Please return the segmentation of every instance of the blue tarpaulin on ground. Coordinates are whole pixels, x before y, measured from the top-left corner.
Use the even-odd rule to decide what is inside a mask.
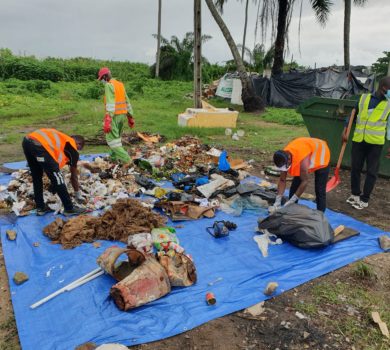
[[[232,217],[218,211],[217,218],[183,222],[184,227],[176,230],[180,243],[193,258],[197,269],[198,281],[194,286],[183,288],[173,288],[170,294],[145,306],[126,312],[119,311],[108,295],[114,280],[109,276],[104,275],[78,288],[63,294],[33,310],[28,307],[40,299],[96,268],[96,259],[112,242],[103,241],[99,249],[90,244],[84,244],[71,250],[63,250],[60,245],[53,245],[42,233],[42,228],[54,219],[52,213],[40,218],[33,215],[17,219],[14,224],[0,219],[1,237],[15,315],[20,341],[23,349],[58,350],[64,349],[68,350],[89,341],[99,344],[115,342],[127,345],[133,345],[158,340],[184,332],[211,320],[250,306],[268,298],[262,293],[269,281],[276,281],[279,285],[276,295],[364,257],[382,251],[378,244],[378,238],[383,232],[378,229],[355,220],[345,215],[328,210],[326,214],[333,227],[342,224],[360,231],[361,235],[319,250],[303,250],[286,243],[269,247],[269,257],[263,258],[253,237],[257,226],[257,219],[266,215],[264,210],[246,210],[241,217]],[[216,219],[234,221],[238,226],[237,231],[232,231],[229,237],[216,239],[206,232],[206,227],[211,226]],[[17,270],[29,274],[29,280],[18,286],[11,280]],[[217,301],[215,306],[206,306],[205,295],[209,290],[215,294]],[[16,229],[18,238],[14,241],[7,240],[5,233],[6,229]],[[2,175],[0,179],[0,184],[8,181],[10,176]],[[211,287],[208,283],[221,279]],[[36,248],[34,242],[40,242]],[[314,204],[303,201],[310,206]]]

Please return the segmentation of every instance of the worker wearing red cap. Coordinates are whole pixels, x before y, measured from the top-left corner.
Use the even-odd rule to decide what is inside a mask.
[[[126,117],[130,128],[134,127],[135,123],[132,115],[133,111],[123,83],[115,79],[113,79],[110,70],[106,67],[99,69],[98,80],[102,81],[105,85],[105,95],[104,99],[105,107],[105,115],[103,124],[103,130],[106,136],[107,143],[111,150],[110,155],[113,160],[122,162],[123,163],[129,163],[131,159],[127,151],[123,147],[121,137]]]

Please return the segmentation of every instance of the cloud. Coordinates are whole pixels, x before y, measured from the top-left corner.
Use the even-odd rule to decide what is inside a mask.
[[[156,42],[152,35],[157,32],[157,2],[153,0],[134,1],[124,0],[113,0],[104,2],[92,0],[0,0],[0,47],[8,47],[16,53],[34,54],[39,57],[53,56],[64,57],[85,56],[106,59],[126,60],[153,63],[155,56]],[[299,52],[297,35],[298,23],[299,1],[297,3],[290,29],[290,51],[286,58],[288,62],[293,55],[295,61],[307,66],[324,66],[343,63],[343,7],[341,2],[337,2],[326,28],[319,27],[310,8],[308,0],[304,0],[301,39],[301,56]],[[364,8],[352,7],[351,40],[351,63],[371,65],[380,56],[384,50],[388,50],[388,13],[390,13],[390,1],[386,0],[369,1]],[[166,38],[175,35],[182,38],[186,32],[193,31],[193,0],[163,0],[162,33]],[[212,62],[223,62],[232,58],[229,48],[219,28],[210,14],[206,4],[202,1],[202,17],[203,33],[210,35],[214,38],[203,46],[203,54]],[[239,1],[231,0],[227,3],[223,17],[227,24],[236,43],[242,43],[244,16],[244,6]],[[247,46],[254,47],[254,28],[256,20],[256,6],[250,1]]]

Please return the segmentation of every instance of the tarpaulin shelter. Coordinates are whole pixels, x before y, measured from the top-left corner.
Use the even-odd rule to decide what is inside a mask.
[[[293,71],[269,78],[263,77],[256,75],[252,75],[252,82],[257,95],[262,97],[268,106],[283,107],[296,107],[305,100],[315,96],[339,99],[344,99],[349,97],[367,92],[371,92],[374,90],[375,74],[366,74],[358,70],[347,71],[343,71],[333,68],[326,69],[320,69],[304,71]],[[233,81],[238,78],[238,74],[226,74],[221,78],[216,95],[225,98],[233,98],[239,92],[235,91]]]

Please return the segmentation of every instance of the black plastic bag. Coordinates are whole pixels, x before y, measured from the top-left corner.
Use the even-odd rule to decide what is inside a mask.
[[[259,219],[258,224],[259,229],[265,229],[281,238],[281,239],[301,248],[319,248],[327,246],[333,242],[334,236],[334,232],[323,212],[309,208],[305,206],[297,204],[293,204],[278,210],[273,214],[264,219]]]

